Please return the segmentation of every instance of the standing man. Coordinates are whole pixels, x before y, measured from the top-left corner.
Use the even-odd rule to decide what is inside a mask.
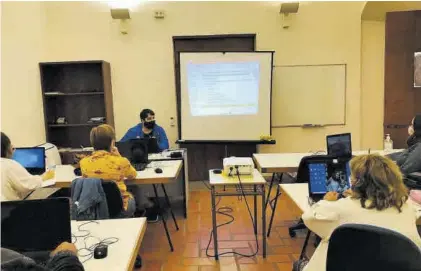
[[[168,138],[167,137],[164,129],[160,126],[156,124],[155,117],[155,113],[150,109],[143,109],[140,114],[140,118],[141,122],[128,130],[121,140],[122,141],[127,141],[132,139],[141,138],[156,138],[158,145],[160,151],[162,151],[169,148]]]

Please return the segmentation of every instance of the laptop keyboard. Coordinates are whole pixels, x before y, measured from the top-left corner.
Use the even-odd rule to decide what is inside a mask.
[[[142,171],[146,169],[147,165],[148,164],[142,163],[138,163],[140,164],[133,164],[133,165],[137,172],[138,171]]]

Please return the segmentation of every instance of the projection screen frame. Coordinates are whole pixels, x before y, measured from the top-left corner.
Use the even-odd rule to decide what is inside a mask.
[[[185,50],[187,51],[178,51],[178,59],[181,60],[181,54],[185,53],[206,54],[212,53],[213,54],[217,53],[224,54],[232,54],[243,53],[252,54],[269,53],[271,54],[270,75],[269,105],[269,131],[272,136],[272,101],[273,79],[274,57],[275,51],[266,50],[264,51],[199,51],[201,52],[195,51]],[[182,129],[181,125],[182,121],[182,102],[177,103],[177,111],[178,119],[177,123],[178,133],[178,140],[175,142],[178,144],[182,143],[185,144],[198,144],[203,143],[226,144],[231,142],[234,143],[238,142],[244,144],[250,143],[255,144],[276,144],[275,140],[268,141],[264,140],[208,140],[186,140],[182,139]],[[181,64],[179,70],[177,74],[179,81],[181,81]]]

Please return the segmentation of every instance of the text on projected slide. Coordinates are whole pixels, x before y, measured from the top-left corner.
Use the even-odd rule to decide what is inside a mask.
[[[191,116],[233,115],[247,115],[258,114],[259,90],[260,62],[233,62],[231,63],[212,63],[202,64],[188,63],[187,68],[188,88]]]

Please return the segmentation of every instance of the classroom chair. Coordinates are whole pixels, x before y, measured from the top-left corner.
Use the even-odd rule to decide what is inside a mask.
[[[370,271],[374,270],[389,271],[421,271],[421,253],[419,248],[407,237],[397,232],[387,229],[368,225],[350,224],[346,224],[337,228],[331,235],[328,248],[327,259],[327,271]]]

